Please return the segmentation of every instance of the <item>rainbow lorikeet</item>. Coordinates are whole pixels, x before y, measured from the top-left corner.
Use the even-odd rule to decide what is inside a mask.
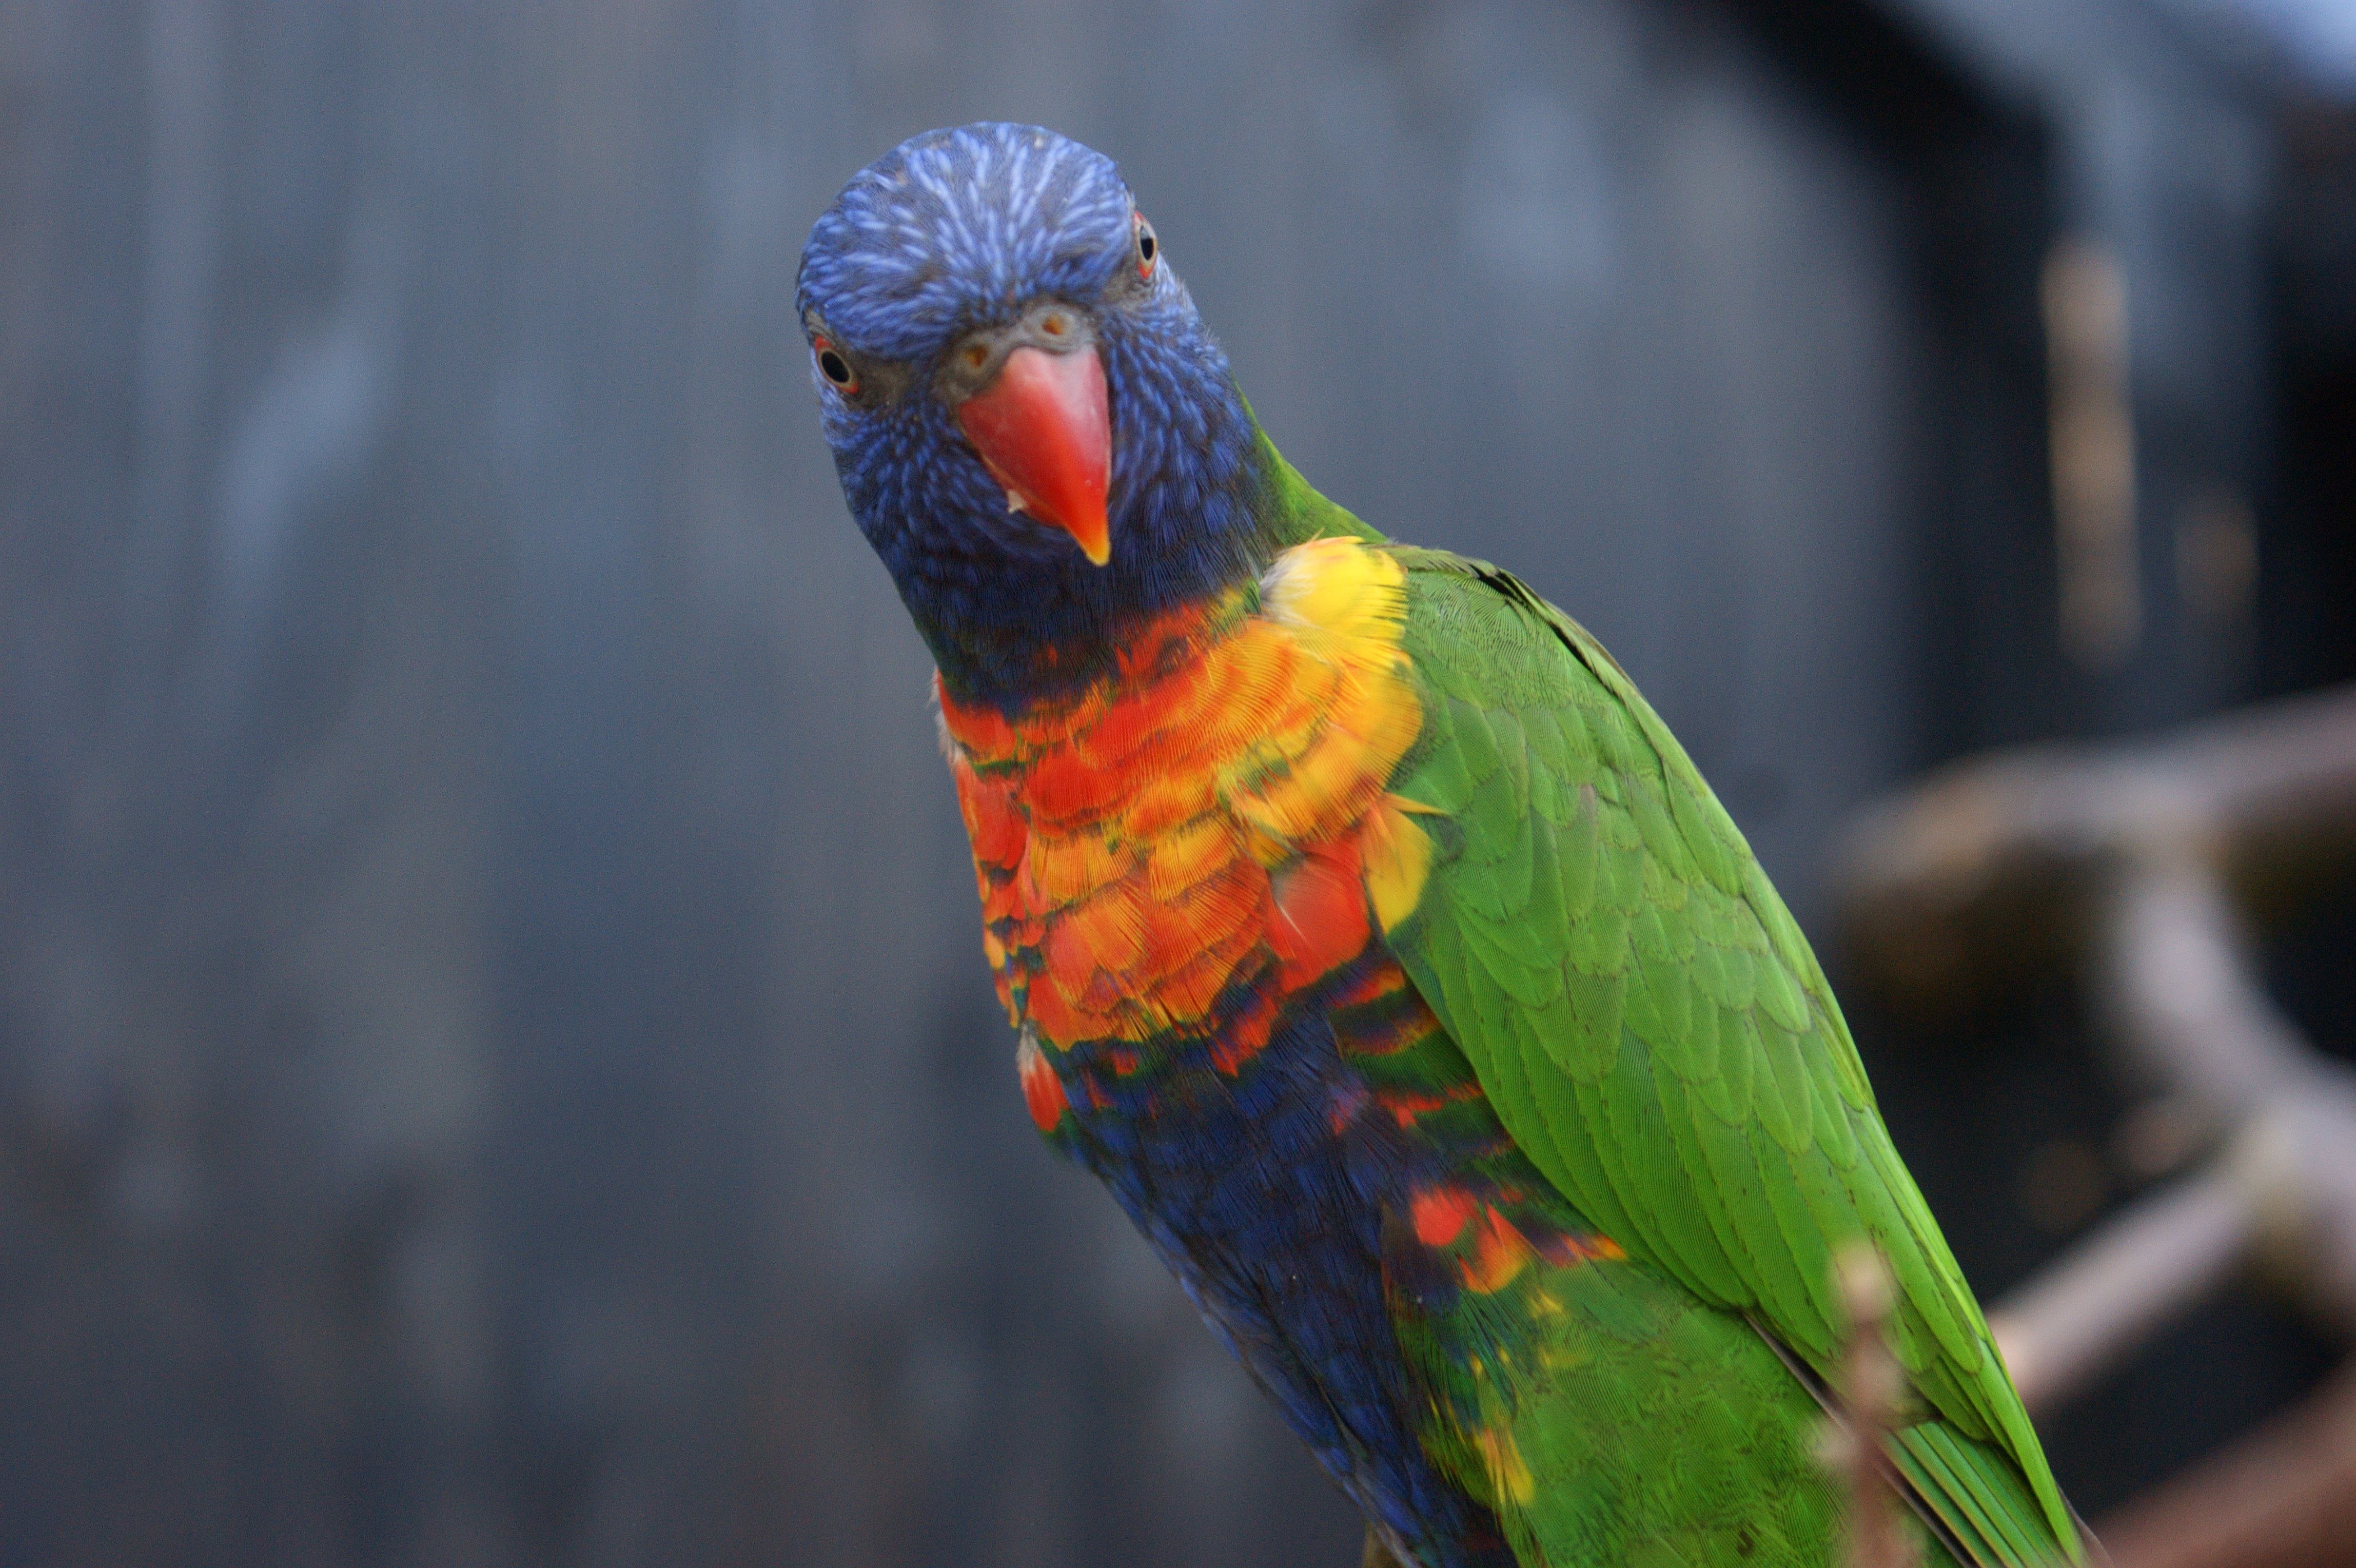
[[[1814,1451],[1842,1329],[1828,1264],[1837,1245],[1869,1238],[1898,1288],[1890,1331],[1910,1393],[1889,1452],[1931,1562],[2015,1565],[2078,1556],[2072,1520],[1971,1294],[1889,1137],[1824,972],[1724,810],[1624,672],[1579,624],[1493,565],[1393,542],[1315,491],[1277,454],[1110,160],[1045,129],[986,124],[916,136],[859,173],[813,227],[797,285],[826,433],[849,504],[935,656],[941,735],[974,854],[987,958],[1014,1031],[1021,1090],[1048,1143],[1102,1178],[1226,1344],[1369,1520],[1366,1562],[1407,1566],[1826,1563],[1841,1536],[1840,1506]]]

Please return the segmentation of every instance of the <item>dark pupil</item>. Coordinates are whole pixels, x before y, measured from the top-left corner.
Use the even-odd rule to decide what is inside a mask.
[[[822,371],[830,381],[840,384],[847,384],[851,379],[848,363],[831,349],[821,352],[819,361]]]
[[[1148,230],[1141,232],[1139,242],[1141,258],[1144,261],[1150,263],[1153,260],[1156,249],[1156,240],[1151,231]]]

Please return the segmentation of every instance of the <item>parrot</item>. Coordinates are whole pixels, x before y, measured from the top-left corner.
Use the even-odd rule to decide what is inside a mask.
[[[1317,490],[1279,454],[1112,159],[1046,128],[990,122],[915,135],[855,175],[812,225],[795,285],[821,423],[850,513],[886,570],[932,659],[931,703],[973,859],[986,960],[1012,1028],[1019,1093],[1047,1144],[1101,1180],[1221,1341],[1365,1518],[1367,1568],[1827,1564],[1842,1554],[1844,1495],[1821,1456],[1847,1328],[1833,1262],[1848,1246],[1878,1251],[1891,1287],[1889,1341],[1905,1384],[1879,1459],[1924,1562],[1973,1568],[2083,1562],[2085,1547],[1976,1302],[1892,1143],[1824,970],[1724,808],[1626,672],[1580,624],[1496,565],[1392,540]]]

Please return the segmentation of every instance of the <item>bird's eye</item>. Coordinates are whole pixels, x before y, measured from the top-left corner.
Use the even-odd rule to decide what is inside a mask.
[[[846,395],[854,395],[860,391],[860,380],[850,361],[825,336],[819,336],[812,339],[813,355],[820,374],[832,385]]]
[[[1151,223],[1141,214],[1133,214],[1137,272],[1142,280],[1151,281],[1156,269],[1159,252],[1158,239]]]

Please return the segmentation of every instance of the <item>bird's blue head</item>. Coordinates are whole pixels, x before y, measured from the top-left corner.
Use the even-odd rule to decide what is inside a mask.
[[[916,135],[860,172],[816,222],[801,257],[797,293],[826,431],[852,515],[886,565],[956,694],[1012,705],[1091,675],[1135,620],[1257,573],[1267,558],[1267,458],[1226,363],[1109,158],[1046,129],[984,123]]]

